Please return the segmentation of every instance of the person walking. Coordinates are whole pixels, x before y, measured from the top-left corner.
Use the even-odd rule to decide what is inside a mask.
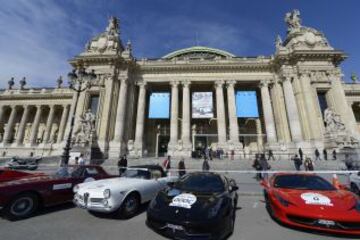
[[[231,152],[230,159],[233,160],[234,160],[235,151],[233,150],[231,150]]]
[[[184,157],[183,159],[182,157],[178,164],[178,169],[179,177],[181,177],[186,174],[186,169],[185,171],[186,167],[185,169]]]
[[[261,154],[260,157],[259,163],[260,163],[262,173],[261,171],[261,178],[263,179],[267,178],[268,174],[265,171],[269,170],[271,168],[268,162],[265,157],[265,154]]]
[[[117,164],[118,165],[119,175],[119,176],[123,176],[121,175],[126,171],[127,165],[127,160],[126,155],[123,155],[119,160]]]
[[[171,167],[171,157],[172,156],[168,155],[167,159],[164,160],[162,166],[163,164],[163,168],[166,173],[168,173],[168,172]]]
[[[323,149],[323,152],[324,160],[328,160],[327,150],[325,149]]]
[[[261,173],[259,171],[261,170],[261,166],[259,160],[259,155],[257,152],[255,155],[255,159],[254,159],[252,167],[257,171],[255,177],[255,179],[260,180],[261,178]]]
[[[337,158],[337,154],[335,148],[332,152],[333,161],[334,160],[338,159]]]
[[[315,152],[315,160],[321,160],[320,155],[320,153],[318,149],[316,147]]]
[[[298,156],[296,153],[293,159],[294,163],[294,165],[296,170],[299,171],[301,170],[302,161]]]
[[[80,154],[79,159],[78,161],[79,165],[85,165],[85,159],[83,158],[83,154]]]
[[[312,171],[314,170],[314,166],[312,161],[310,157],[307,157],[304,162],[304,165],[305,171]]]
[[[270,161],[270,159],[274,160],[275,162],[274,154],[273,156],[273,152],[270,148],[268,151],[268,161]]]
[[[298,151],[301,161],[303,161],[303,152],[301,148],[299,148]]]
[[[202,171],[205,171],[206,172],[210,170],[210,166],[208,160],[205,158],[202,165]]]

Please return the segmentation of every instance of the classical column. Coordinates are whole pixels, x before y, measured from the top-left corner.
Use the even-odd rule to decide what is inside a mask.
[[[136,125],[135,136],[135,140],[134,145],[137,149],[138,151],[142,151],[143,141],[144,122],[145,116],[146,95],[146,82],[140,82],[138,83],[139,87],[139,91],[137,107]]]
[[[267,80],[263,80],[260,84],[262,105],[265,123],[266,134],[268,143],[273,143],[277,141],[276,135],[276,131],[274,121],[273,110],[271,104],[270,94],[269,93],[268,82]]]
[[[32,146],[36,145],[37,136],[38,132],[38,127],[39,129],[40,122],[42,111],[43,110],[41,105],[37,105],[36,108],[36,114],[34,118],[34,120],[32,126],[30,138],[30,145]]]
[[[224,100],[223,91],[223,87],[224,81],[219,80],[221,81],[215,81],[216,91],[216,104],[217,110],[216,108],[217,116],[218,138],[218,143],[220,146],[226,144],[226,131],[225,112]]]
[[[170,129],[170,136],[169,147],[167,147],[171,150],[175,147],[178,141],[178,84],[180,84],[176,81],[171,81],[170,83],[172,87],[171,88],[171,110]]]
[[[227,93],[228,107],[230,131],[229,136],[230,134],[230,140],[235,144],[239,143],[239,136],[238,119],[236,113],[236,106],[235,95],[234,86],[236,83],[235,79],[230,81],[227,81]]]
[[[291,82],[291,77],[289,76],[285,76],[283,80],[283,87],[285,99],[286,107],[290,128],[292,139],[292,141],[297,142],[302,141],[302,135],[301,128],[298,111],[294,94]]]
[[[16,142],[18,146],[23,144],[24,136],[27,123],[29,115],[30,110],[30,106],[25,104],[23,114],[21,119],[18,131]]]
[[[55,110],[55,105],[50,105],[50,108],[46,124],[46,128],[45,132],[44,143],[48,143],[50,139],[50,136],[53,123]]]
[[[127,79],[125,78],[120,80],[121,83],[119,91],[117,106],[117,112],[116,117],[115,130],[114,141],[118,142],[122,142],[123,138],[125,122],[126,105],[127,91]]]
[[[259,118],[258,117],[255,121],[256,125],[257,143],[258,149],[259,152],[263,151],[263,140],[262,129],[261,122]]]
[[[61,117],[59,129],[57,139],[57,143],[61,143],[64,137],[65,130],[66,126],[67,118],[68,120],[68,115],[70,107],[70,105],[67,105],[63,106],[62,116]]]
[[[183,87],[183,91],[182,108],[182,141],[185,147],[191,147],[190,132],[190,124],[191,120],[190,113],[190,91],[189,87],[190,83],[189,81],[183,81],[182,83]]]
[[[13,126],[14,128],[16,114],[17,110],[17,106],[13,105],[15,106],[11,106],[11,112],[8,120],[7,125],[5,129],[4,136],[3,140],[4,144],[9,144],[12,136]]]

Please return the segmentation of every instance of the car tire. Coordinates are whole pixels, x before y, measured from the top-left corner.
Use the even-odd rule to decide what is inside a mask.
[[[136,193],[131,193],[126,197],[121,206],[120,212],[120,216],[124,218],[130,218],[134,216],[137,213],[140,206],[140,196]]]
[[[5,207],[4,211],[5,213],[5,217],[9,219],[10,220],[17,220],[27,218],[31,216],[38,208],[39,204],[39,200],[37,195],[32,193],[23,193],[14,197],[9,204]]]
[[[356,184],[352,182],[350,186],[351,187],[351,191],[355,193],[356,195],[360,196],[360,190]]]

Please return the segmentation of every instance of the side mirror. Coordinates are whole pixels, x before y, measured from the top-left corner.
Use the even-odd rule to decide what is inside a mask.
[[[234,186],[230,186],[229,189],[230,192],[234,192],[239,190],[239,187],[235,185]]]
[[[269,186],[268,182],[264,180],[261,180],[260,183],[261,186],[265,188],[268,188]]]

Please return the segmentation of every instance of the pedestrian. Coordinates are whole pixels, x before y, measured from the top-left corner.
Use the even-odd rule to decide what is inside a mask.
[[[292,160],[294,161],[295,169],[298,171],[302,170],[301,169],[302,161],[298,156],[296,153],[294,157]]]
[[[316,147],[315,152],[315,160],[321,160],[320,155],[320,153],[318,149]]]
[[[207,159],[205,158],[202,165],[202,171],[209,171],[210,170],[210,166]]]
[[[259,161],[261,168],[261,177],[262,179],[267,178],[268,174],[265,171],[269,170],[271,168],[268,162],[265,157],[265,154],[261,154],[260,157]]]
[[[261,173],[259,171],[261,170],[261,166],[259,160],[259,155],[257,152],[255,155],[255,159],[254,159],[252,167],[257,171],[255,177],[258,180],[262,179],[261,178]]]
[[[75,165],[78,165],[79,163],[79,157],[75,157]]]
[[[123,176],[122,175],[125,171],[127,167],[127,159],[125,153],[119,160],[117,164],[118,165],[119,175],[119,176]]]
[[[304,167],[306,171],[312,171],[314,170],[314,166],[312,161],[310,157],[307,157],[304,162]]]
[[[184,157],[183,159],[182,157],[178,164],[178,169],[179,177],[181,177],[186,174],[186,169],[185,171],[186,167],[185,169]]]
[[[303,152],[301,148],[299,148],[298,151],[301,161],[303,161]]]
[[[213,156],[214,152],[211,147],[210,149],[209,147],[209,157],[211,161],[213,160]]]
[[[162,166],[163,164],[163,168],[166,173],[168,173],[168,172],[171,167],[171,157],[169,154],[165,160],[164,159]]]
[[[83,154],[80,154],[78,161],[79,165],[85,165],[85,159],[83,158]]]
[[[231,150],[231,160],[234,160],[235,151],[233,150]]]
[[[324,160],[328,160],[327,151],[326,149],[323,149],[323,152]]]
[[[333,161],[334,160],[338,159],[337,158],[337,154],[335,148],[332,152]]]
[[[273,152],[270,148],[268,151],[268,158],[269,162],[271,158],[273,160],[275,161],[274,154],[273,156]]]
[[[353,170],[354,166],[354,164],[353,159],[348,155],[350,154],[345,154],[345,160],[344,160],[347,170]]]

